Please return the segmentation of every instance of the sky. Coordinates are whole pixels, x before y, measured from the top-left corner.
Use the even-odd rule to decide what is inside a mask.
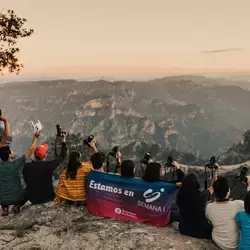
[[[167,75],[183,73],[218,72],[250,72],[250,34],[249,30],[250,20],[250,0],[244,0],[70,0],[0,0],[3,10],[13,9],[17,15],[27,18],[27,27],[35,29],[35,33],[30,37],[20,41],[20,58],[25,67],[21,75],[62,76],[79,76],[83,75],[94,76],[107,75],[111,76],[120,75]]]

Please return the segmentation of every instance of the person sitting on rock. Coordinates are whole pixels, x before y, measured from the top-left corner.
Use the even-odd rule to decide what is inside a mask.
[[[231,201],[229,198],[230,194],[229,184],[227,180],[223,177],[219,177],[217,181],[213,184],[214,193],[216,197],[216,201],[207,205],[206,210],[206,216],[211,222],[213,226],[212,237],[213,241],[222,249],[227,250],[234,250],[238,249],[239,243],[239,236],[240,234],[239,229],[237,226],[235,218],[237,213],[244,210],[244,202],[240,200],[235,200]]]
[[[150,163],[146,165],[145,171],[143,176],[143,180],[147,182],[155,182],[162,181],[161,178],[161,165],[158,163],[154,162],[150,162]],[[177,182],[173,182],[177,185],[178,188],[184,177],[184,173],[181,169],[179,164],[175,161],[173,161],[173,166],[177,174]],[[169,224],[170,224],[173,222],[179,222],[180,218],[178,211],[177,211],[175,203],[172,204],[170,219]]]
[[[96,147],[94,142],[91,142],[90,145],[92,149],[95,153],[91,156],[90,161],[81,162],[81,152],[71,152],[68,163],[67,167],[60,176],[58,185],[56,189],[56,197],[54,201],[56,204],[67,203],[73,203],[76,205],[80,205],[85,203],[86,199],[86,184],[85,180],[88,173],[94,170],[104,171],[106,160],[106,155],[103,153],[97,151]]]
[[[236,221],[240,228],[241,233],[240,235],[240,239],[239,250],[245,250],[250,249],[250,190],[246,195],[244,201],[244,205],[245,211],[240,211],[242,212],[237,213],[236,217]],[[248,178],[248,183],[250,180],[248,176]]]
[[[180,215],[179,228],[180,232],[185,235],[192,237],[199,238],[211,239],[212,227],[211,223],[207,219],[205,215],[205,211],[206,205],[209,200],[212,193],[211,186],[209,189],[202,192],[200,190],[200,183],[198,177],[195,173],[188,173],[184,178],[180,190],[177,191],[176,196],[176,203]],[[217,177],[214,175],[214,179]]]
[[[20,208],[27,202],[27,198],[25,196],[25,191],[22,186],[20,176],[20,171],[23,167],[26,162],[31,156],[36,145],[37,139],[40,135],[40,132],[35,132],[32,142],[29,148],[25,154],[21,157],[13,160],[14,156],[9,146],[5,146],[1,148],[0,158],[4,161],[0,164],[0,199],[3,212],[2,215],[7,217],[9,213],[9,206],[13,204],[12,212],[16,214],[20,212]]]
[[[25,164],[23,170],[23,176],[27,186],[26,189],[26,198],[33,204],[40,204],[49,202],[54,200],[55,196],[53,185],[52,175],[54,170],[60,165],[65,158],[67,154],[67,148],[66,143],[62,140],[61,147],[61,151],[60,156],[57,160],[48,161],[44,160],[46,159],[49,147],[48,144],[44,143],[36,147],[34,151],[34,156],[36,160]]]
[[[122,177],[126,177],[133,178],[134,177],[135,167],[134,162],[131,160],[124,160],[123,162],[122,160],[121,169],[121,175]]]

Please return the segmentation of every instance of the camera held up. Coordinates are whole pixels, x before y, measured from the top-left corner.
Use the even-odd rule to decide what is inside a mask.
[[[56,126],[57,133],[55,141],[55,154],[58,158],[59,156],[58,150],[57,148],[59,143],[66,143],[66,138],[67,132],[62,130],[61,126],[58,123]],[[61,142],[60,140],[61,137]]]
[[[108,154],[112,156],[115,157],[116,157],[117,152],[119,151],[119,147],[118,146],[114,146],[116,147],[113,147],[112,151]]]
[[[65,137],[67,133],[66,132],[65,130],[64,132],[59,124],[56,125],[57,133],[57,137]]]
[[[116,158],[116,155],[119,150],[119,148],[120,147],[117,146],[113,147],[112,151],[107,154],[107,158],[106,171],[108,172],[112,172],[116,173],[117,171],[116,167],[114,170],[114,168],[110,168],[110,157],[108,156],[111,156],[115,158]]]
[[[147,163],[148,165],[151,158],[151,153],[147,152],[144,156],[145,157],[141,160],[141,164],[147,165]]]
[[[205,166],[206,167],[210,169],[218,170],[216,169],[218,169],[218,165],[216,163],[216,157],[214,156],[212,156],[209,161]]]
[[[166,163],[165,164],[165,165],[166,168],[170,168],[174,167],[173,162],[174,161],[172,156],[171,154],[168,158]]]
[[[236,176],[235,179],[244,183],[247,183],[247,179],[248,181],[247,177],[248,169],[246,166],[242,166],[240,171],[239,175]]]
[[[90,144],[93,140],[95,138],[93,137],[95,136],[91,135],[86,139],[84,140],[84,144],[89,147],[91,147]]]

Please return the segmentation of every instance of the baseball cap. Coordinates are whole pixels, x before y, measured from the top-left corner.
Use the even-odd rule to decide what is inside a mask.
[[[36,158],[43,159],[46,155],[48,151],[49,147],[47,143],[44,143],[36,147],[34,151],[34,155]]]

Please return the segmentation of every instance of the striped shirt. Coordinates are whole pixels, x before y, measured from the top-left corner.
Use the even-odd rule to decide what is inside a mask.
[[[84,201],[86,200],[85,179],[87,175],[90,171],[94,170],[91,162],[82,162],[81,164],[82,166],[77,170],[77,174],[75,179],[66,178],[66,176],[67,170],[64,170],[60,176],[58,185],[55,192],[56,193],[56,197],[54,201],[55,203],[59,204],[64,202],[64,200],[77,201]]]

